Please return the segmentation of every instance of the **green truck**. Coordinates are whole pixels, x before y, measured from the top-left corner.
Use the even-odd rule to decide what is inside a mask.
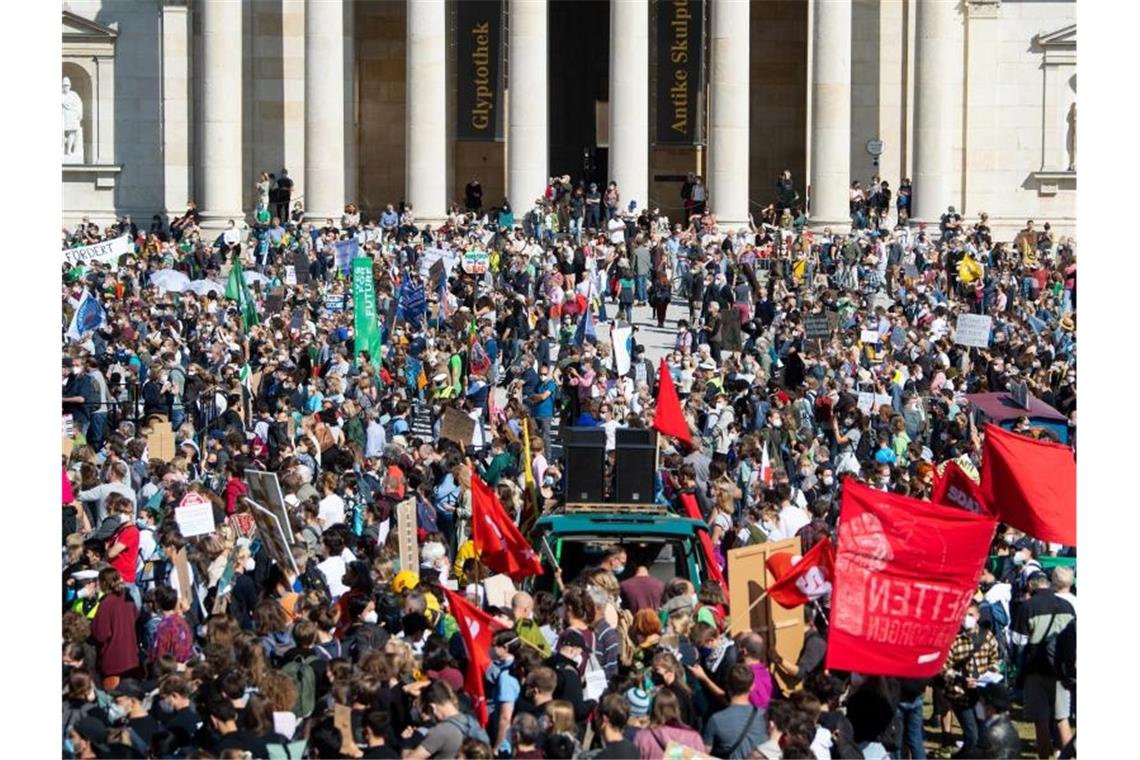
[[[706,524],[700,521],[678,516],[662,508],[625,509],[615,505],[606,511],[576,510],[572,507],[540,517],[534,527],[535,544],[543,559],[544,574],[534,579],[532,590],[554,590],[554,564],[561,568],[564,582],[571,583],[584,568],[598,565],[606,549],[611,545],[638,546],[647,549],[655,558],[650,568],[651,574],[665,582],[677,576],[689,579],[698,589],[708,575],[700,545],[699,533],[708,529]]]

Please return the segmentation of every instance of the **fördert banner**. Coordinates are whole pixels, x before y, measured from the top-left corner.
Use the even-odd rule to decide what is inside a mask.
[[[656,142],[660,144],[692,144],[700,139],[697,104],[701,91],[701,78],[703,55],[703,12],[701,0],[657,0],[657,63]]]
[[[124,235],[114,239],[86,246],[62,250],[64,262],[71,266],[76,266],[96,261],[102,263],[117,261],[119,256],[133,252],[133,248],[128,235]]]
[[[502,0],[465,0],[456,4],[457,26],[456,40],[457,114],[457,139],[473,141],[493,141],[501,134],[502,108]]]

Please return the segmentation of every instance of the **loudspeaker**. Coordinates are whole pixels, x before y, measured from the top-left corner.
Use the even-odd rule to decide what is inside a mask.
[[[656,432],[650,429],[620,428],[615,431],[616,461],[616,500],[622,503],[649,504],[654,501],[654,480],[656,461]]]
[[[598,427],[569,427],[560,429],[565,463],[566,504],[602,502],[604,497],[605,444],[605,429]]]

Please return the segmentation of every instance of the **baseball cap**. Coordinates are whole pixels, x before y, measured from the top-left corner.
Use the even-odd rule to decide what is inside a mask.
[[[112,698],[123,696],[141,700],[146,696],[147,691],[141,682],[135,679],[122,679],[117,687],[109,692]]]
[[[79,736],[91,743],[102,745],[106,744],[108,736],[107,726],[100,719],[90,716],[82,718],[73,725],[73,728]]]
[[[558,647],[575,647],[581,649],[586,649],[585,641],[582,635],[575,630],[571,629],[563,632],[558,642]]]

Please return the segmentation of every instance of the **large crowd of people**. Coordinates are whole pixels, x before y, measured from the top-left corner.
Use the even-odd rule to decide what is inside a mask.
[[[1073,548],[1051,545],[1003,525],[941,674],[928,682],[826,670],[828,603],[806,606],[803,650],[793,659],[770,650],[765,632],[730,633],[728,598],[712,579],[656,579],[635,544],[611,544],[597,566],[557,569],[554,592],[517,584],[505,599],[471,539],[471,481],[476,472],[521,526],[532,498],[540,511],[556,510],[566,488],[558,432],[571,425],[607,429],[605,494],[613,495],[615,429],[651,426],[661,371],[670,373],[694,441],[664,440],[655,485],[663,511],[694,494],[721,564],[732,548],[799,536],[804,551],[826,537],[835,542],[844,478],[925,500],[942,462],[980,465],[983,431],[967,396],[1025,382],[1029,393],[1070,420],[1067,441],[1076,440],[1076,243],[1030,221],[1012,240],[996,240],[984,213],[972,224],[951,208],[936,222],[911,222],[908,179],[893,197],[886,181],[851,187],[852,230],[813,229],[790,172],[747,226],[719,224],[701,177],[689,177],[674,218],[622,198],[619,188],[555,177],[529,210],[486,206],[477,180],[440,224],[423,224],[405,203],[367,213],[350,204],[340,219],[313,219],[262,176],[252,217],[207,234],[194,204],[170,223],[157,215],[145,231],[127,217],[105,228],[86,221],[63,233],[65,250],[127,236],[132,251],[115,259],[63,265],[62,278],[63,389],[62,746],[67,757],[756,758],[925,758],[932,742],[947,757],[1016,757],[1023,747],[1012,718],[1032,724],[1038,757],[1074,754],[1075,674],[1057,658],[1033,657],[1058,620],[1075,619]],[[452,590],[497,621],[485,685],[487,722],[480,721],[464,678],[473,662],[446,594]],[[253,516],[250,472],[275,473],[284,498],[291,563],[279,562]],[[371,260],[380,349],[360,352],[346,249]],[[956,321],[961,314],[990,315],[993,335],[985,348],[956,343]],[[414,499],[418,567],[402,561],[397,505]],[[212,508],[214,529],[185,536],[175,512],[203,502]],[[476,431],[467,447],[439,434],[450,409],[472,419]],[[627,323],[633,326],[626,372],[609,331]],[[1056,440],[1059,435],[1022,417],[1015,431]]]

